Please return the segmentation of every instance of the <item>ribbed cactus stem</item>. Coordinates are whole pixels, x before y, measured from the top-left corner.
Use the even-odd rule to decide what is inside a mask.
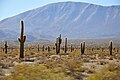
[[[5,46],[4,44],[5,48],[5,52],[7,55],[7,47],[8,49],[7,41],[5,41]]]
[[[19,58],[24,58],[24,43],[26,39],[26,36],[24,36],[24,22],[22,21],[19,23],[21,24],[20,33],[21,33],[19,38],[18,39],[20,43],[20,54]]]
[[[109,49],[110,55],[112,55],[112,51],[113,45],[112,39],[109,43]]]
[[[67,51],[67,38],[65,38],[65,54]]]

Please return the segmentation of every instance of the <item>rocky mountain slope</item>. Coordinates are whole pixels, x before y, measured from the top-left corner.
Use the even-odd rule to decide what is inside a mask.
[[[84,38],[88,39],[89,38],[93,39],[98,38],[119,38],[120,32],[120,6],[103,6],[90,4],[86,3],[74,2],[59,2],[57,3],[49,4],[45,6],[35,9],[22,13],[12,17],[10,17],[1,21],[0,22],[0,39],[3,40],[8,39],[17,40],[18,35],[19,37],[20,21],[21,19],[24,20],[25,24],[25,33],[27,36],[27,40],[31,40],[29,41],[41,39],[53,40],[61,33],[63,38],[66,37],[67,37],[70,39],[79,39]]]

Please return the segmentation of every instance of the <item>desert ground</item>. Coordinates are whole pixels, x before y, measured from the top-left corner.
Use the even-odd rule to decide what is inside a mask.
[[[0,80],[119,80],[120,78],[120,41],[118,40],[113,40],[112,56],[110,53],[108,46],[109,42],[109,39],[105,39],[107,40],[68,40],[67,46],[67,50],[65,53],[64,43],[65,45],[64,39],[61,45],[60,52],[59,54],[56,54],[56,49],[54,41],[52,42],[48,41],[26,42],[25,45],[24,54],[24,58],[19,59],[19,52],[20,54],[19,43],[17,42],[12,42],[8,41],[7,45],[8,45],[7,49],[7,53],[5,53],[4,42],[1,42],[0,57]],[[83,41],[85,41],[85,51],[83,55],[81,52],[81,48],[80,43]],[[48,45],[51,48],[49,49],[48,50]],[[72,52],[71,49],[71,43],[72,45]],[[44,49],[43,47],[44,44]]]

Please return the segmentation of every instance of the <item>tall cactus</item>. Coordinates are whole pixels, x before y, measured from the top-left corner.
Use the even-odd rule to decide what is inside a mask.
[[[7,49],[8,47],[7,42],[6,40],[4,45],[5,51],[6,55],[7,53]]]
[[[85,50],[85,42],[82,42],[81,45],[81,54],[84,54]]]
[[[112,39],[110,42],[109,40],[109,47],[110,55],[112,55],[112,51],[113,45]]]
[[[64,50],[66,54],[67,51],[67,38],[65,38],[65,49]]]
[[[55,42],[56,50],[56,54],[59,54],[60,52],[60,44],[62,43],[61,34],[60,35],[57,39],[56,37],[56,44]]]
[[[22,21],[20,22],[21,24],[20,37],[19,36],[18,40],[20,43],[20,54],[19,58],[24,58],[24,43],[26,39],[26,36],[24,36],[24,22]]]

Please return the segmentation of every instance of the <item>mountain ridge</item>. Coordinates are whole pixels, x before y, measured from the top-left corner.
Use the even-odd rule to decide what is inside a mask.
[[[81,2],[69,1],[64,1],[66,2],[62,2],[50,3],[47,4],[34,9],[29,10],[21,12],[15,15],[16,16],[23,13],[34,10],[40,8],[44,7],[51,4],[63,3],[67,2],[66,3],[70,2],[71,3],[76,3],[89,4],[98,6],[105,7],[120,7],[120,5],[108,5],[110,6],[106,5],[108,6],[103,5],[93,4],[94,3]],[[5,18],[1,20],[0,21],[2,21],[8,19],[12,17],[13,17],[15,16],[11,16],[6,18]]]
[[[42,7],[31,10],[17,15],[0,21],[0,30],[6,33],[6,31],[12,33],[12,31],[16,34],[8,37],[7,33],[6,35],[9,39],[10,38],[19,34],[19,30],[20,20],[23,19],[25,23],[25,32],[28,36],[30,40],[44,39],[48,39],[52,40],[56,37],[61,33],[63,35],[63,39],[65,37],[76,39],[85,38],[116,38],[120,33],[120,27],[119,29],[120,21],[120,6],[100,6],[92,4],[83,3],[77,2],[59,2],[57,3],[49,4]],[[2,40],[3,38],[0,37]],[[13,38],[14,39],[17,37]],[[72,29],[72,33],[71,31]],[[10,27],[11,26],[13,27]],[[107,31],[109,32],[106,32]]]

